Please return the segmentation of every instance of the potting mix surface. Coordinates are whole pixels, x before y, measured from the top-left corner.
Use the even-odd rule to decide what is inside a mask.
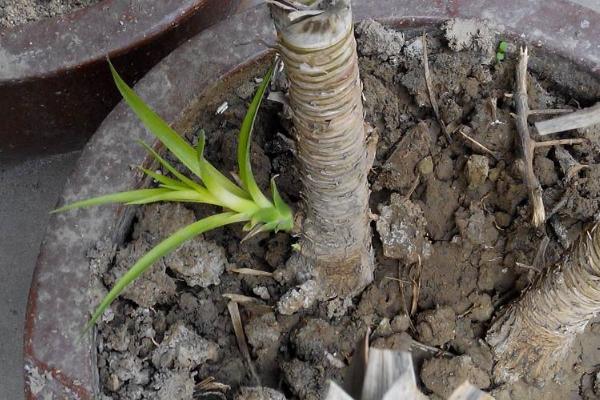
[[[541,386],[522,381],[503,385],[492,381],[493,353],[484,338],[494,315],[534,282],[544,268],[557,262],[589,222],[600,213],[600,125],[569,133],[569,137],[588,138],[586,143],[560,147],[545,147],[535,151],[534,170],[543,188],[543,198],[549,218],[545,228],[550,239],[541,264],[533,265],[543,237],[531,224],[531,209],[518,165],[512,98],[518,46],[509,42],[505,60],[497,61],[496,51],[500,38],[481,24],[457,19],[427,33],[427,43],[432,80],[442,119],[447,125],[452,141],[445,136],[432,109],[422,66],[423,40],[422,31],[393,31],[369,20],[356,28],[367,121],[380,135],[375,164],[370,175],[373,240],[376,256],[375,281],[354,299],[329,299],[292,315],[280,315],[277,300],[299,282],[285,267],[295,239],[287,234],[263,234],[246,241],[240,225],[212,231],[188,243],[155,264],[114,303],[98,325],[98,366],[104,399],[260,398],[251,388],[260,385],[275,390],[264,392],[268,398],[321,399],[330,379],[343,382],[356,343],[372,328],[371,346],[413,351],[422,390],[433,399],[445,398],[466,379],[500,399],[592,399],[600,397],[600,323],[592,322],[578,338],[560,370]],[[98,300],[135,261],[174,231],[216,211],[209,206],[162,204],[139,207],[129,241],[117,249],[99,246],[89,254],[98,280],[93,294]],[[301,186],[290,142],[291,123],[279,103],[265,101],[255,126],[252,160],[255,176],[264,189],[276,173],[278,186],[288,202],[299,208]],[[218,94],[203,111],[196,125],[207,130],[207,158],[222,171],[235,171],[237,133],[248,104],[259,83],[253,75],[231,92]],[[530,109],[586,107],[600,91],[600,83],[578,76],[574,70],[551,78],[541,73],[534,49],[528,87]],[[240,294],[255,299],[239,305],[256,376],[239,350],[224,294]],[[271,272],[273,276],[255,276],[234,272],[235,267]],[[564,152],[586,167],[569,173]],[[285,78],[280,75],[273,87],[285,92]],[[226,100],[228,107],[221,115],[214,112]]]

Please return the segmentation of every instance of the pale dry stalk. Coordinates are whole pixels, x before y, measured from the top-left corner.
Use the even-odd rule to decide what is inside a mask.
[[[542,197],[542,187],[534,172],[533,166],[534,154],[536,148],[552,146],[569,145],[584,143],[585,139],[579,138],[550,140],[544,141],[536,141],[531,138],[528,120],[529,116],[540,113],[540,111],[533,111],[529,109],[527,87],[527,77],[528,53],[527,48],[521,48],[519,60],[516,71],[516,84],[514,96],[516,111],[515,117],[518,136],[518,142],[523,164],[523,180],[527,188],[532,209],[532,223],[536,228],[540,228],[546,221],[546,214]]]
[[[552,378],[569,350],[577,334],[582,332],[588,323],[600,310],[600,230],[597,225],[584,232],[560,263],[550,268],[541,275],[531,288],[524,293],[519,301],[508,307],[494,322],[487,336],[488,343],[493,347],[497,362],[494,371],[495,379],[499,382],[511,382],[523,377],[531,381],[542,384],[544,380]]]
[[[367,136],[363,121],[362,86],[359,76],[358,62],[349,1],[319,2],[321,14],[304,16],[291,21],[289,16],[292,11],[276,6],[271,7],[279,38],[279,51],[282,57],[289,82],[289,100],[297,143],[296,147],[303,187],[302,192],[305,210],[300,247],[301,262],[321,286],[324,296],[347,296],[356,294],[372,281],[373,267],[368,201],[369,193],[367,176],[372,158],[367,152]]]

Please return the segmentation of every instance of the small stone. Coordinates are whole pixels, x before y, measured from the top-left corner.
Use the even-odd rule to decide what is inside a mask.
[[[394,317],[390,324],[393,331],[397,333],[406,331],[410,328],[411,321],[409,316],[405,314],[404,314]]]
[[[353,305],[352,298],[348,297],[342,299],[338,297],[328,302],[327,303],[327,315],[328,319],[340,318],[346,314],[351,306]]]
[[[404,54],[407,58],[412,59],[421,59],[423,52],[423,46],[422,37],[418,35],[418,37],[409,42],[404,48]]]
[[[472,155],[467,162],[467,176],[470,188],[476,188],[484,183],[488,176],[489,170],[489,161],[487,157],[480,155]]]
[[[305,282],[301,285],[289,291],[283,295],[277,305],[279,313],[283,315],[291,315],[302,309],[307,309],[313,306],[318,297],[318,286],[317,282],[313,280],[310,280]]]
[[[105,383],[106,388],[110,391],[115,392],[117,392],[121,386],[121,382],[116,374],[110,374],[106,382]]]
[[[433,173],[433,161],[431,156],[427,156],[418,163],[417,168],[420,174],[423,175],[428,175],[432,173]]]
[[[434,310],[430,310],[420,313],[418,317],[417,330],[419,336],[419,340],[426,344],[433,346],[441,346],[454,339],[455,338],[456,320],[456,315],[454,311],[451,307],[445,306]]]
[[[431,253],[431,244],[429,240],[426,236],[426,221],[419,205],[413,203],[409,200],[403,199],[398,193],[393,193],[390,199],[390,206],[379,206],[380,215],[376,224],[376,228],[382,240],[384,255],[389,258],[399,259],[408,263],[414,263],[421,259],[428,258]]]
[[[212,241],[206,240],[202,237],[198,237],[186,243],[174,252],[165,257],[164,264],[185,281],[189,286],[208,287],[212,285],[216,285],[220,283],[220,277],[229,264],[224,248]]]
[[[388,318],[383,318],[378,325],[373,333],[374,338],[375,337],[385,337],[389,336],[393,333],[394,333],[392,328],[390,324],[390,319]]]
[[[193,331],[189,329],[182,323],[178,322],[169,329],[164,340],[155,350],[152,356],[152,362],[157,368],[161,368],[174,366],[188,369],[192,369],[210,360],[214,361],[218,359],[219,349],[218,345],[203,338]]]
[[[268,288],[264,286],[257,286],[252,289],[253,293],[259,297],[264,300],[269,300],[271,297],[269,293]]]

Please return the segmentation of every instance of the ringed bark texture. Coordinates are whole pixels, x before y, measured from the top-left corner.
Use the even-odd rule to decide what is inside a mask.
[[[359,293],[373,278],[373,261],[368,206],[369,191],[367,177],[371,164],[367,149],[367,138],[363,121],[362,86],[360,79],[350,4],[344,0],[320,5],[325,10],[311,10],[304,16],[291,22],[289,11],[272,5],[273,17],[278,31],[279,48],[289,83],[289,98],[297,144],[297,150],[303,186],[302,192],[305,210],[300,247],[301,261],[323,289],[322,296],[349,296]]]
[[[512,382],[522,377],[539,384],[552,377],[567,354],[577,334],[582,332],[588,323],[600,310],[600,229],[597,224],[591,230],[586,230],[565,256],[560,263],[548,269],[521,298],[496,319],[487,335],[487,341],[493,347],[497,363],[494,368],[494,376],[497,382]]]

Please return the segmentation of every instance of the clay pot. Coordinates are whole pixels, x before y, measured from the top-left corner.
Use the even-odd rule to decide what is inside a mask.
[[[228,15],[236,8],[240,0],[149,0],[141,1],[103,0],[96,4],[69,14],[8,29],[0,29],[0,108],[2,115],[0,122],[0,159],[20,157],[37,153],[52,153],[77,149],[81,147],[119,100],[105,61],[106,57],[113,59],[130,81],[138,79],[156,63],[185,40]]]
[[[29,399],[41,399],[48,393],[56,398],[93,399],[99,390],[95,343],[92,333],[77,341],[81,326],[87,318],[89,310],[96,302],[88,291],[90,276],[89,250],[101,245],[109,246],[121,243],[131,223],[132,209],[115,206],[86,209],[53,216],[40,252],[31,288],[28,307],[24,348],[25,352],[26,392]],[[136,90],[154,109],[181,133],[190,130],[202,105],[214,100],[213,94],[225,91],[255,73],[257,66],[267,62],[269,53],[262,42],[274,43],[275,35],[266,7],[260,6],[245,11],[199,34],[172,53],[151,70],[136,86]],[[544,49],[545,57],[552,57],[554,67],[562,63],[591,71],[588,75],[590,80],[596,80],[600,72],[600,49],[594,42],[600,35],[600,15],[562,0],[462,1],[438,1],[416,2],[412,0],[365,0],[355,5],[355,18],[377,18],[396,26],[424,26],[454,17],[484,17],[489,19],[511,39],[517,38]],[[151,137],[122,102],[108,116],[85,148],[74,172],[67,184],[60,203],[69,202],[94,195],[139,187],[145,184],[141,176],[127,166],[148,163],[145,153],[135,142],[138,138],[150,142]]]

